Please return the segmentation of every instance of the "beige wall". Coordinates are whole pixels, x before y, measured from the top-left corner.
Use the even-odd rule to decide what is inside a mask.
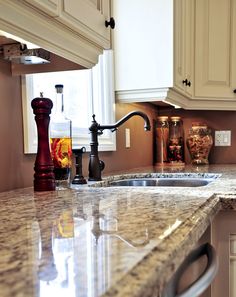
[[[188,134],[190,127],[191,129],[192,122],[203,122],[207,124],[211,128],[212,132],[213,140],[215,130],[231,130],[231,146],[227,147],[215,147],[213,143],[213,145],[209,156],[209,160],[210,164],[227,164],[236,163],[236,111],[195,111],[179,109],[170,109],[165,109],[159,110],[159,115],[178,115],[182,117],[184,126],[185,138]],[[190,163],[190,156],[186,146],[185,147],[185,159],[186,163]]]
[[[20,77],[11,73],[11,67],[9,63],[0,60],[0,100],[1,104],[0,115],[0,134],[1,140],[0,169],[0,192],[12,189],[23,187],[32,186],[33,179],[35,155],[23,155],[23,131],[22,114]],[[209,157],[210,163],[236,163],[236,156],[235,152],[236,140],[236,112],[230,111],[188,111],[180,109],[176,110],[172,108],[159,108],[147,103],[144,104],[116,104],[116,120],[118,120],[129,112],[135,110],[140,110],[147,113],[152,123],[156,117],[157,113],[163,115],[179,115],[183,118],[185,134],[186,136],[191,125],[192,121],[203,121],[209,125],[213,131],[218,130],[232,130],[232,146],[228,147],[213,147]],[[142,118],[138,117],[134,117],[121,126],[117,132],[117,152],[101,152],[99,155],[106,165],[104,174],[117,171],[130,169],[143,166],[150,166],[153,162],[153,132],[145,132],[143,128],[144,122]],[[130,128],[131,136],[131,148],[125,149],[125,128]],[[88,154],[86,153],[83,159],[84,176],[87,176],[88,160]],[[190,162],[190,158],[187,149],[185,149],[186,164]]]
[[[141,117],[135,116],[118,128],[117,133],[117,151],[113,152],[103,152],[99,153],[99,157],[105,162],[105,168],[104,173],[107,173],[122,170],[140,167],[141,166],[149,166],[153,164],[153,131],[144,131],[144,121]],[[118,120],[124,116],[131,111],[138,110],[145,112],[148,115],[151,122],[155,119],[157,114],[156,109],[150,104],[116,104],[116,120]],[[130,128],[131,146],[130,148],[125,148],[125,128]],[[84,159],[84,168],[88,167],[87,163],[88,157]]]
[[[0,191],[21,187],[29,186],[30,184],[28,176],[32,176],[33,172],[32,165],[33,156],[27,157],[23,155],[23,131],[22,124],[21,101],[20,77],[12,77],[9,65],[9,63],[1,61],[0,64],[0,100],[1,104],[0,113],[0,135],[1,143],[0,166]]]

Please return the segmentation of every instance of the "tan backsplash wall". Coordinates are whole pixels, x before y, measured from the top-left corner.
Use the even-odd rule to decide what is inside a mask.
[[[209,162],[212,164],[223,164],[236,163],[236,111],[195,111],[179,109],[159,109],[159,115],[178,115],[182,117],[184,126],[185,140],[191,127],[192,122],[197,121],[203,122],[207,124],[212,130],[213,141],[214,139],[215,130],[231,130],[231,146],[225,147],[217,147],[213,145],[209,157]],[[190,155],[185,144],[185,159],[186,163],[190,163]]]
[[[1,139],[0,170],[0,192],[7,190],[23,187],[32,186],[33,179],[35,155],[24,155],[23,150],[23,132],[20,76],[12,76],[10,64],[8,62],[0,61],[0,99],[1,103],[0,116],[0,135]],[[129,169],[142,166],[148,166],[152,165],[153,159],[153,132],[145,132],[143,128],[144,122],[142,118],[136,116],[132,118],[119,128],[117,132],[117,152],[100,152],[100,157],[106,164],[104,174],[111,172]],[[232,130],[232,146],[228,147],[213,147],[210,156],[210,163],[236,163],[236,156],[235,152],[236,140],[236,112],[204,111],[192,111],[168,109],[158,109],[150,104],[146,103],[144,104],[116,104],[116,120],[118,120],[129,112],[135,110],[141,110],[148,114],[151,120],[155,119],[158,111],[159,114],[180,115],[183,119],[186,136],[188,130],[191,126],[192,121],[203,121],[209,125],[213,130]],[[125,128],[130,128],[131,138],[131,148],[125,149]],[[83,159],[84,176],[88,175],[88,153],[86,153]],[[189,154],[186,148],[185,153],[187,164],[190,161]]]
[[[32,156],[25,156],[23,153],[23,136],[21,98],[21,94],[20,77],[12,77],[9,63],[1,61],[0,64],[0,100],[1,104],[0,113],[0,135],[1,143],[0,166],[0,191],[28,186],[31,184],[29,176],[32,176],[33,172],[32,166],[33,162]]]
[[[104,173],[108,173],[114,171],[118,171],[127,169],[136,168],[142,166],[148,166],[152,165],[153,161],[153,129],[150,131],[144,131],[144,121],[140,116],[135,116],[123,124],[117,131],[117,150],[114,152],[100,152],[99,156],[105,163],[105,168]],[[138,110],[142,111],[147,114],[150,120],[151,124],[157,115],[157,109],[150,104],[146,103],[147,104],[116,104],[116,120],[118,120],[124,116],[131,111]],[[125,148],[125,128],[130,128],[131,148]],[[88,155],[84,163],[86,168],[88,168]]]
[[[1,104],[0,115],[0,134],[1,140],[0,169],[0,192],[16,188],[32,186],[33,179],[35,155],[24,155],[23,150],[23,132],[20,76],[12,76],[9,62],[0,61],[0,100]],[[152,132],[145,132],[143,128],[144,122],[142,118],[135,116],[118,129],[117,133],[117,152],[106,152],[100,153],[100,158],[105,161],[106,167],[103,173],[142,166],[147,166],[152,165],[153,135]],[[148,104],[137,104],[132,105],[126,104],[117,104],[116,109],[116,119],[118,120],[129,112],[135,110],[141,110],[148,114],[150,119],[154,119],[157,113],[156,108]],[[131,138],[131,148],[125,149],[125,127],[130,128]],[[84,175],[88,175],[88,153],[83,158]]]

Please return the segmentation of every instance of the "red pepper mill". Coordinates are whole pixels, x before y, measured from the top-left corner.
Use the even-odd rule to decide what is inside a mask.
[[[54,169],[49,147],[49,136],[48,131],[50,119],[49,115],[53,106],[53,104],[51,100],[47,98],[40,98],[36,98],[32,100],[31,104],[33,111],[35,115],[35,119],[37,127],[38,135],[38,147],[36,159],[34,168],[35,172],[34,177],[34,191],[55,191],[55,176],[53,171]]]

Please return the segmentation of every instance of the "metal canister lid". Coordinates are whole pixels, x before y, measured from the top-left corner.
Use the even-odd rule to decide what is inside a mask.
[[[207,128],[207,124],[203,122],[192,122],[192,128],[199,128],[199,127],[203,128]]]
[[[177,122],[181,120],[181,117],[179,116],[174,116],[170,117],[170,120],[174,122]]]
[[[168,116],[159,116],[158,115],[157,120],[161,122],[168,121]]]

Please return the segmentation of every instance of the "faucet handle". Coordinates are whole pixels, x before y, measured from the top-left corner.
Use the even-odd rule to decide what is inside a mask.
[[[99,135],[99,136],[103,134],[103,130],[98,130],[97,135]]]

